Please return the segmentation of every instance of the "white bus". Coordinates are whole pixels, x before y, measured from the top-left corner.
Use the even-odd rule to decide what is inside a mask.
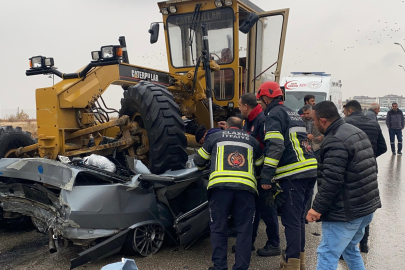
[[[284,105],[297,112],[304,106],[304,97],[309,94],[311,94],[315,96],[316,103],[327,100],[332,101],[336,106],[341,115],[343,109],[342,104],[342,84],[340,80],[336,81],[332,81],[331,75],[324,72],[291,72],[291,75],[281,79],[280,84],[285,90],[285,100]]]

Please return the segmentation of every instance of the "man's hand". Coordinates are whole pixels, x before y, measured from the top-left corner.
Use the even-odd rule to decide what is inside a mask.
[[[323,139],[323,136],[319,136],[318,139],[320,141],[324,140]]]
[[[308,134],[307,136],[309,140],[313,140],[314,138],[315,137],[311,134]]]
[[[224,121],[220,121],[217,123],[220,128],[222,129],[226,129],[226,122]]]
[[[309,222],[313,222],[319,220],[321,216],[321,214],[312,209],[310,209],[307,214],[306,220]]]
[[[261,185],[261,186],[264,190],[268,190],[271,189],[272,185],[264,184]]]

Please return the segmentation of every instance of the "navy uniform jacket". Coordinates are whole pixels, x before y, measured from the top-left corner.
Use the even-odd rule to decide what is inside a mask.
[[[194,156],[194,162],[200,170],[205,169],[207,165],[211,162],[210,168],[211,172],[208,184],[208,189],[215,187],[225,188],[229,189],[246,190],[257,194],[256,170],[262,166],[264,159],[261,149],[257,140],[242,130],[234,128],[220,131],[212,134]]]
[[[300,116],[294,111],[283,105],[283,102],[279,100],[273,100],[267,107],[265,111],[266,120],[265,123],[265,147],[264,152],[265,157],[263,169],[261,173],[261,184],[271,184],[272,179],[280,179],[287,178],[291,180],[305,178],[316,177],[317,163],[307,137],[305,125]]]

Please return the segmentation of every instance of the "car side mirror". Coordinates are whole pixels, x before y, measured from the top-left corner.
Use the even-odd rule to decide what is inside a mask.
[[[246,19],[243,22],[240,26],[239,29],[241,32],[245,34],[249,33],[249,32],[259,19],[259,17],[256,13],[252,12],[250,12]]]
[[[148,32],[149,32],[151,36],[150,37],[150,43],[153,44],[157,42],[159,34],[159,23],[152,23],[150,28]]]

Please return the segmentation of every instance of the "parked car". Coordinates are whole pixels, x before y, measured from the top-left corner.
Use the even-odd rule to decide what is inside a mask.
[[[116,253],[125,248],[144,256],[155,254],[162,246],[164,238],[168,236],[187,248],[208,229],[209,219],[208,204],[206,194],[209,172],[197,170],[190,158],[186,169],[171,171],[158,175],[150,174],[142,163],[133,158],[127,157],[128,164],[134,164],[130,170],[117,167],[117,171],[113,173],[85,163],[82,159],[64,162],[39,158],[18,159],[14,158],[0,158],[0,202],[4,213],[13,213],[31,217],[33,223],[39,231],[48,233],[50,251],[56,252],[55,239],[62,242],[66,241],[89,248],[79,254],[79,257],[71,261],[71,269],[81,265]]]
[[[388,112],[390,109],[387,107],[380,107],[380,111],[377,116],[377,119],[380,120],[385,120]]]
[[[399,108],[403,113],[405,119],[405,108]]]

